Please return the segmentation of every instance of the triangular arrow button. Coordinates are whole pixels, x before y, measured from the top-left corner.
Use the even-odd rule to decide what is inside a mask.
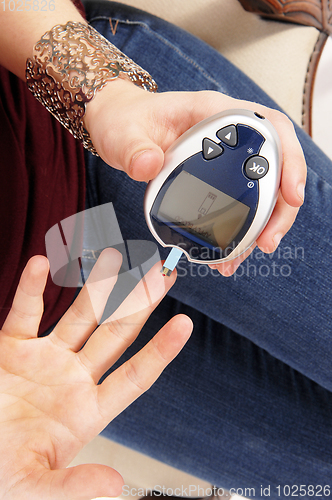
[[[202,147],[203,151],[203,156],[205,160],[210,160],[219,156],[223,153],[223,148],[219,145],[210,139],[206,138],[204,138]]]
[[[222,141],[228,145],[233,147],[237,145],[238,139],[237,134],[237,130],[235,125],[229,125],[219,130],[216,135]]]

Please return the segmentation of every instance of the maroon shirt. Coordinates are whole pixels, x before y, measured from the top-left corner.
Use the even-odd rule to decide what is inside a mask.
[[[0,328],[8,314],[22,270],[31,256],[38,254],[46,255],[45,246],[45,233],[54,225],[67,217],[84,209],[85,178],[84,169],[84,158],[82,146],[31,94],[24,82],[0,66],[0,232],[1,236],[0,255]],[[74,289],[57,287],[49,278],[44,298],[45,302],[45,311],[40,331],[43,331],[54,323],[68,307],[74,295]]]

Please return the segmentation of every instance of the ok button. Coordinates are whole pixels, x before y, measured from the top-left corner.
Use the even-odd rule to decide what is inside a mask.
[[[245,175],[250,179],[256,180],[260,179],[265,176],[268,171],[269,167],[268,161],[263,157],[258,155],[256,156],[250,157],[246,162],[244,167]]]

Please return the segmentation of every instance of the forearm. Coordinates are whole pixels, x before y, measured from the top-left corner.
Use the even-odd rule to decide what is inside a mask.
[[[28,3],[23,5],[23,10],[17,10],[17,1],[15,4],[15,10],[10,11],[8,2],[0,4],[0,64],[24,80],[25,74],[26,60],[31,57],[34,45],[38,42],[45,32],[49,31],[53,27],[58,24],[65,24],[69,21],[86,22],[74,5],[70,0],[55,0],[55,7],[54,11],[48,10],[44,12],[39,11],[33,11],[32,6],[33,0]],[[24,6],[28,9],[30,4],[31,10],[26,11]]]

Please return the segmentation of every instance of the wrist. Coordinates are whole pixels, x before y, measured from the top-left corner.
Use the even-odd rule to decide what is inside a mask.
[[[100,91],[96,93],[93,99],[86,104],[85,109],[85,113],[83,119],[83,123],[84,127],[89,134],[92,135],[96,124],[98,124],[98,119],[105,111],[105,105],[107,102],[107,112],[110,111],[113,115],[114,119],[120,115],[123,105],[135,98],[136,92],[141,92],[143,91],[131,81],[124,78],[118,78],[108,82]]]

